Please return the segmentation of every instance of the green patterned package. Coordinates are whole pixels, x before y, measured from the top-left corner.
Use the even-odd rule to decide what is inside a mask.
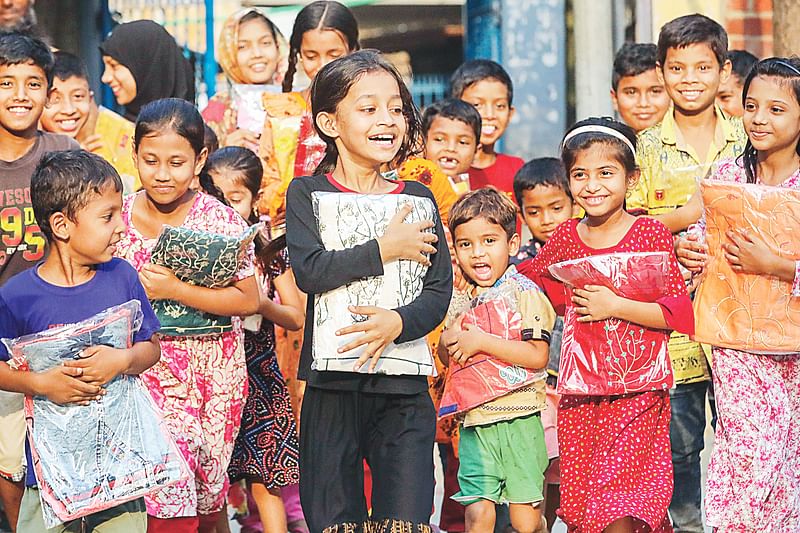
[[[164,227],[152,251],[151,262],[171,269],[178,279],[189,284],[211,288],[220,288],[229,285],[238,271],[250,245],[263,224],[257,224],[250,227],[238,236],[226,236],[180,227]],[[161,323],[161,334],[172,336],[197,336],[221,333],[231,329],[231,317],[218,316],[195,309],[173,300],[156,300],[152,302],[153,309]]]

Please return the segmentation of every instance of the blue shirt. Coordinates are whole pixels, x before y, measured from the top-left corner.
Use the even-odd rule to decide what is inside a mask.
[[[15,338],[67,324],[83,321],[111,307],[133,300],[140,300],[143,319],[140,329],[133,335],[133,342],[147,341],[159,330],[160,325],[150,305],[135,269],[123,259],[114,258],[109,262],[97,265],[94,277],[86,283],[73,287],[61,287],[48,283],[39,276],[38,270],[41,263],[11,278],[0,289],[0,338]],[[26,446],[28,465],[26,483],[29,487],[36,485],[30,453]],[[9,355],[4,344],[0,343],[0,360],[9,360]]]

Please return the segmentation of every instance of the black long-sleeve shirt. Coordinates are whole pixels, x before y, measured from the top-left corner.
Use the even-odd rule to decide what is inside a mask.
[[[311,369],[315,295],[332,290],[361,278],[383,275],[384,271],[377,240],[373,239],[365,243],[343,250],[326,250],[320,236],[312,205],[312,193],[316,191],[329,192],[351,192],[326,175],[295,178],[287,190],[286,238],[293,271],[299,288],[308,295],[304,340],[297,378],[307,381],[308,386],[330,389],[355,390],[371,393],[412,394],[427,390],[426,376],[412,376],[323,371],[319,372]],[[434,245],[438,251],[431,256],[431,264],[426,273],[421,294],[410,304],[395,309],[402,317],[402,330],[395,342],[401,343],[424,337],[442,321],[448,308],[452,290],[452,268],[441,219],[437,217],[435,229],[439,241]],[[398,188],[393,192],[429,198],[435,204],[432,192],[419,182],[399,182]],[[332,339],[331,349],[336,349]]]

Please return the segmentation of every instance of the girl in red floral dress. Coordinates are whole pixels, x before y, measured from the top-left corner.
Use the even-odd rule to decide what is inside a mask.
[[[622,394],[563,394],[559,406],[558,428],[561,458],[561,508],[557,511],[572,533],[672,531],[667,513],[673,487],[673,479],[669,439],[670,404],[665,382],[671,381],[671,372],[666,355],[668,329],[693,333],[693,312],[673,251],[673,237],[664,225],[650,218],[636,218],[625,211],[624,204],[627,190],[635,184],[639,174],[635,161],[636,136],[629,127],[608,118],[592,118],[577,123],[568,132],[563,143],[562,158],[568,171],[572,196],[586,214],[582,220],[571,219],[561,224],[536,257],[520,265],[518,271],[531,277],[545,289],[557,310],[565,305],[577,316],[577,325],[611,319],[625,327],[633,325],[648,338],[647,347],[663,345],[666,381],[639,384],[638,392]],[[555,263],[603,254],[629,252],[670,252],[666,291],[654,302],[637,301],[619,296],[607,287],[592,285],[574,288],[568,300],[565,286],[550,276],[548,267]],[[561,387],[565,363],[576,356],[563,345]],[[566,322],[564,340],[577,333],[577,326]]]

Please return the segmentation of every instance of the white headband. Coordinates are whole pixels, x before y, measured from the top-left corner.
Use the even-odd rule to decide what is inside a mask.
[[[634,157],[637,156],[633,145],[629,139],[617,130],[606,126],[598,125],[587,125],[576,128],[567,134],[562,142],[562,150],[567,141],[578,135],[585,133],[596,133],[605,134],[616,138],[622,141],[630,150]]]

